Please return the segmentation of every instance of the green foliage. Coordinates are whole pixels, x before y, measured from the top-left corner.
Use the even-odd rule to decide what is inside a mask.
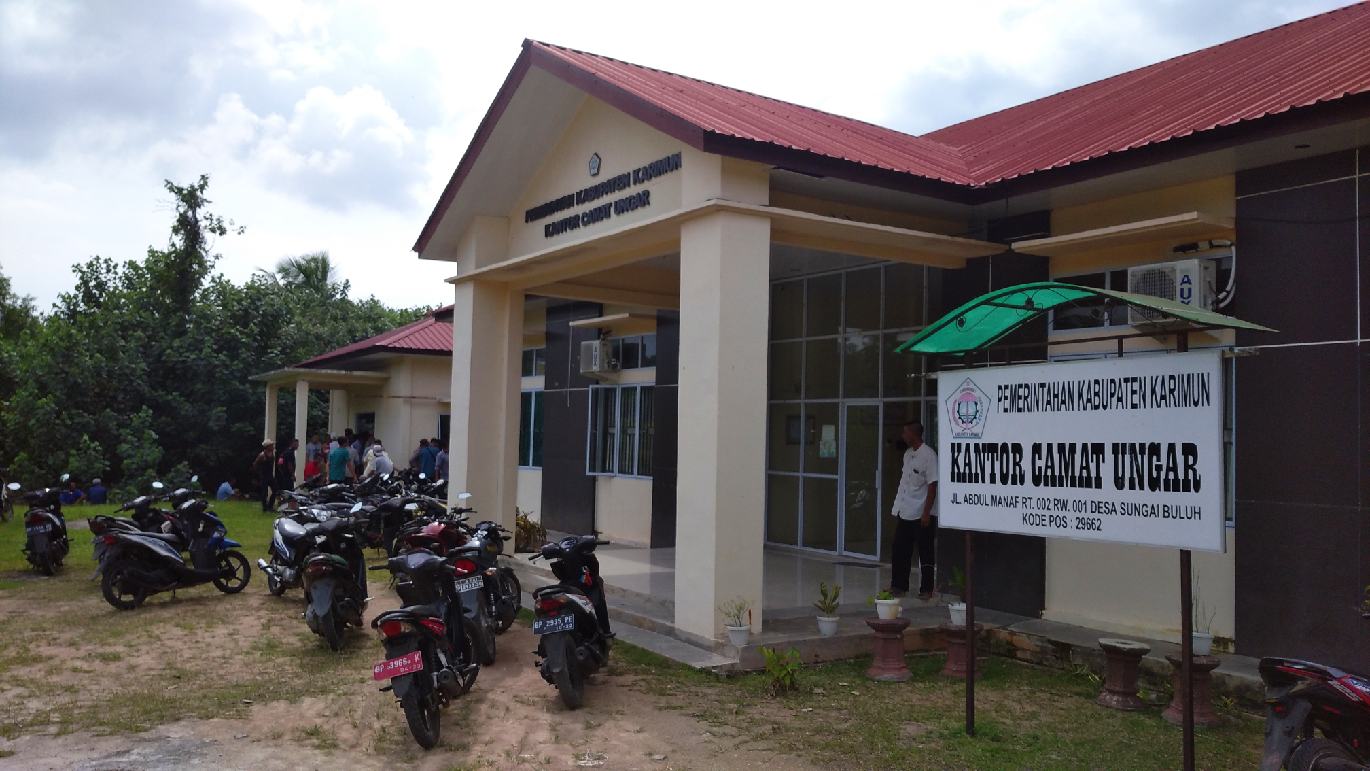
[[[531,513],[516,509],[515,552],[530,552],[538,550],[547,541],[547,534],[546,529],[541,523],[530,518]]]
[[[765,674],[771,692],[776,695],[794,691],[798,684],[798,675],[802,667],[801,658],[797,649],[791,648],[782,653],[763,645],[760,649],[764,660]]]
[[[94,478],[100,477],[106,473],[106,467],[105,454],[103,448],[86,434],[82,434],[81,438],[73,449],[69,453],[66,468],[80,484],[84,485]]]
[[[839,600],[841,592],[841,586],[835,584],[830,587],[824,582],[820,582],[819,587],[820,600],[812,605],[821,612],[823,616],[831,617],[837,614],[840,604]]]
[[[154,478],[184,464],[209,488],[228,478],[247,479],[252,458],[260,449],[264,388],[249,377],[281,368],[416,319],[425,309],[389,309],[374,298],[351,300],[348,281],[337,282],[326,254],[300,256],[299,282],[260,272],[239,286],[211,272],[219,256],[214,250],[215,239],[243,231],[210,210],[207,177],[187,186],[165,183],[175,210],[168,247],[148,250],[146,259],[119,263],[100,255],[74,267],[74,287],[61,295],[48,315],[39,317],[9,293],[7,280],[0,285],[0,466],[12,465],[12,477],[28,485],[52,484],[67,467],[77,446],[103,448],[106,481],[123,491],[142,490]],[[326,425],[326,404],[311,397],[310,426],[317,430]],[[293,414],[293,394],[285,392],[279,415]],[[16,336],[8,336],[11,315]]]
[[[890,591],[886,590],[881,590],[868,599],[868,604],[874,605],[875,601],[880,600],[891,600],[896,599]]]
[[[965,573],[961,567],[957,566],[952,568],[951,576],[947,583],[949,592],[959,597],[964,596],[964,591],[966,583]]]
[[[723,602],[718,608],[727,626],[739,627],[744,626],[750,626],[750,604],[746,599],[740,597]]]

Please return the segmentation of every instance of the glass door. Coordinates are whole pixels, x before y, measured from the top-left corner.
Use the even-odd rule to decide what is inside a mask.
[[[879,555],[881,498],[880,489],[881,408],[878,402],[865,403],[847,403],[843,405],[843,425],[841,485],[841,553],[875,559]]]

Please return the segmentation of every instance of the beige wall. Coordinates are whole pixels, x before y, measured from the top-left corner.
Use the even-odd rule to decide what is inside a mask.
[[[649,544],[651,539],[652,479],[608,476],[598,476],[596,480],[595,527],[609,539],[618,542],[643,545]]]
[[[541,522],[542,473],[541,469],[520,468],[517,473],[517,486],[516,505],[518,509],[529,514],[530,519]]]
[[[1046,606],[1043,618],[1124,634],[1179,641],[1181,619],[1179,607],[1179,550],[1100,543],[1087,543],[1063,539],[1047,539]],[[1200,601],[1216,614],[1211,632],[1217,637],[1235,638],[1235,529],[1227,530],[1227,553],[1193,552],[1192,563],[1197,579],[1194,585],[1196,608]]]

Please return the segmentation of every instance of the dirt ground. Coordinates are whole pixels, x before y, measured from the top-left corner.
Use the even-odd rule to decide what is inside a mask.
[[[616,666],[590,680],[585,708],[568,712],[533,666],[536,640],[521,623],[499,638],[497,664],[483,669],[473,691],[444,711],[441,745],[427,753],[412,741],[397,703],[370,681],[370,665],[383,654],[373,633],[353,630],[346,651],[333,655],[303,626],[297,589],[283,599],[267,596],[259,575],[242,595],[222,596],[210,589],[191,590],[174,599],[160,595],[135,612],[115,612],[100,600],[98,587],[70,573],[48,584],[0,592],[0,616],[11,620],[9,632],[0,632],[0,702],[8,706],[0,719],[0,768],[96,770],[213,768],[260,769],[386,768],[400,764],[422,769],[491,768],[722,769],[742,768],[811,769],[804,761],[757,744],[739,732],[691,718],[689,701]],[[398,604],[388,589],[376,586],[368,617]]]

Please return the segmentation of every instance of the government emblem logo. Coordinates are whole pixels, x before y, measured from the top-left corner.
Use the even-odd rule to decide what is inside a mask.
[[[969,438],[978,439],[982,437],[987,419],[989,402],[987,395],[968,377],[959,385],[948,399],[946,403],[949,424],[951,428],[953,438],[960,439]]]
[[[599,175],[601,168],[601,158],[597,152],[591,155],[589,159],[588,166],[589,173],[592,178]]]

